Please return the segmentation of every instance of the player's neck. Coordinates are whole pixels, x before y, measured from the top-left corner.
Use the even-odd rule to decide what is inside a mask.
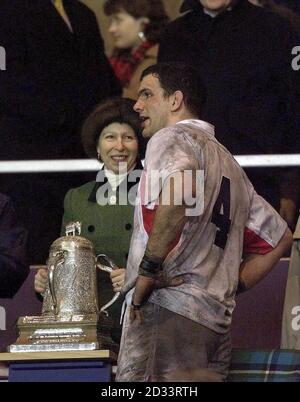
[[[172,126],[181,121],[191,119],[199,119],[199,117],[189,111],[185,109],[176,112],[170,115],[169,117],[167,126]]]

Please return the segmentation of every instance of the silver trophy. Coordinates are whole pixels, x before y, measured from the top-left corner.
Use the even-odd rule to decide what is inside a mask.
[[[79,350],[92,350],[101,348],[101,343],[97,336],[97,326],[99,313],[109,314],[107,310],[119,297],[119,292],[114,296],[112,300],[99,310],[98,301],[96,274],[97,269],[110,273],[116,266],[106,255],[102,254],[96,256],[91,242],[81,235],[81,224],[77,222],[72,222],[66,226],[66,235],[54,241],[50,249],[48,263],[48,281],[44,294],[43,307],[41,316],[20,317],[18,321],[18,327],[20,335],[15,343],[8,348],[10,352],[58,351]]]

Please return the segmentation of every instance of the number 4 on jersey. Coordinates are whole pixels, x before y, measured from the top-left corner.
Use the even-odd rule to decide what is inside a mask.
[[[230,228],[231,223],[230,216],[230,179],[222,176],[222,180],[218,197],[215,204],[213,209],[212,218],[211,222],[216,225],[217,231],[214,244],[218,247],[225,249],[226,244],[228,235]]]

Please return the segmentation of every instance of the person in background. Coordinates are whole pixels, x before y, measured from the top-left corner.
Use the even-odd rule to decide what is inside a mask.
[[[6,195],[0,193],[0,298],[12,298],[17,292],[25,280],[29,272],[29,266],[27,260],[26,250],[27,244],[27,232],[20,224],[17,219],[15,211],[11,201]]]
[[[299,45],[299,36],[286,18],[263,8],[252,5],[246,0],[184,0],[181,10],[184,14],[169,24],[161,37],[158,58],[158,62],[186,62],[197,69],[207,90],[208,94],[202,113],[202,118],[215,126],[217,139],[236,155],[300,153],[299,131],[300,123],[300,73],[292,68],[292,49]],[[247,175],[257,191],[280,212],[291,228],[295,226],[298,194],[297,175],[294,169],[256,167],[246,169]]]
[[[0,131],[1,137],[0,160],[40,160],[82,158],[84,154],[80,139],[80,129],[85,119],[97,104],[108,97],[121,95],[121,87],[104,52],[104,46],[95,15],[88,7],[78,0],[1,0],[0,25],[0,45],[6,49],[6,71],[0,71]],[[49,246],[59,234],[63,210],[63,200],[67,190],[86,181],[86,174],[53,173],[17,174],[1,175],[0,180],[2,191],[11,197],[18,213],[28,231],[28,255],[30,264],[43,264],[48,254]]]
[[[145,141],[141,135],[141,126],[138,114],[133,109],[134,101],[126,98],[112,98],[97,106],[84,123],[82,131],[82,140],[87,155],[92,158],[96,158],[103,162],[103,169],[97,180],[86,183],[80,187],[69,190],[65,198],[61,234],[65,235],[65,225],[71,221],[78,221],[82,223],[81,235],[93,243],[96,254],[106,254],[119,267],[112,272],[110,281],[108,274],[97,270],[98,283],[99,303],[100,307],[107,303],[113,296],[115,292],[120,292],[124,282],[124,276],[133,225],[133,217],[135,194],[133,187],[138,184],[136,180],[130,181],[127,175],[143,169],[140,161],[144,157],[145,149]],[[119,324],[121,309],[122,297],[108,309],[112,322],[105,321],[111,332],[113,338],[118,343],[120,336],[120,328]],[[39,293],[44,292],[47,279],[47,269],[41,268],[35,276],[35,290]],[[105,199],[103,204],[100,199],[101,193]],[[129,199],[129,194],[133,190],[133,198]]]
[[[256,193],[245,173],[230,153],[214,136],[214,127],[198,117],[205,100],[206,92],[195,68],[178,63],[166,63],[148,67],[143,73],[139,90],[139,96],[134,108],[139,114],[142,121],[143,136],[148,140],[144,170],[140,181],[135,212],[135,225],[130,248],[123,291],[126,296],[126,304],[116,380],[129,382],[140,381],[224,381],[228,373],[231,356],[230,328],[236,292],[251,288],[271,270],[291,244],[292,237],[286,223],[272,207]]]
[[[104,4],[104,11],[106,15],[110,17],[110,21],[109,32],[113,37],[115,41],[115,47],[112,55],[110,61],[116,75],[122,84],[124,97],[136,99],[140,76],[143,70],[147,67],[157,62],[158,42],[163,31],[168,21],[162,0],[106,0]]]

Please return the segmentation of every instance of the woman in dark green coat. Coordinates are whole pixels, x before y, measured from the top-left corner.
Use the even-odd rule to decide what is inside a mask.
[[[98,271],[98,283],[99,303],[100,307],[105,304],[114,296],[114,292],[119,292],[123,286],[124,280],[126,263],[133,226],[134,201],[139,177],[137,170],[142,170],[141,160],[144,156],[145,148],[145,143],[142,137],[139,116],[133,110],[134,101],[122,98],[113,98],[99,105],[86,120],[82,130],[82,139],[85,150],[89,157],[98,158],[103,164],[103,168],[97,175],[96,181],[89,182],[80,187],[69,190],[65,197],[64,206],[64,213],[61,232],[64,236],[66,224],[71,221],[81,221],[81,235],[94,243],[95,254],[103,253],[110,257],[118,268],[113,271],[110,277],[102,271]],[[110,321],[100,318],[100,333],[102,319],[105,332],[109,332],[113,340],[118,343],[120,335],[120,328],[119,323],[121,311],[122,297],[108,309]],[[47,269],[40,269],[35,278],[35,290],[40,293],[44,291],[47,278]]]

